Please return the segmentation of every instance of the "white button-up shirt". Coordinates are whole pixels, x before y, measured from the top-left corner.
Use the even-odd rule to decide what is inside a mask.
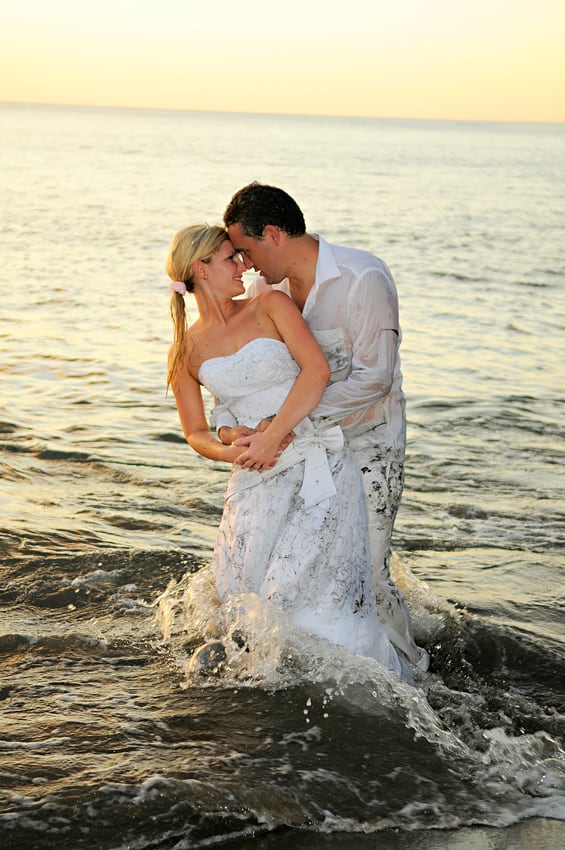
[[[384,441],[392,448],[404,450],[406,429],[405,408],[399,352],[401,337],[398,312],[398,296],[391,272],[383,261],[367,251],[329,244],[321,237],[311,234],[320,243],[314,284],[304,305],[303,316],[324,352],[331,369],[330,382],[318,406],[310,415],[314,418],[322,417],[330,424],[340,424],[354,448],[363,446],[363,435],[378,425],[384,425]],[[273,288],[289,293],[288,279],[274,286],[267,285],[262,278],[256,278],[248,289],[248,296]],[[234,423],[219,406],[214,412],[213,422],[217,428]]]

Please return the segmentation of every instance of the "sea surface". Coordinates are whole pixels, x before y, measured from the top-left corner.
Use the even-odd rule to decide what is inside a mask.
[[[565,845],[563,542],[565,198],[565,125],[505,124],[296,117],[11,105],[0,105],[0,511],[0,845],[7,850],[165,850],[227,846],[239,850],[515,850],[561,850]],[[394,575],[409,600],[418,639],[431,653],[431,671],[405,686],[375,664],[303,635],[257,604],[223,611],[211,607],[207,574],[229,468],[197,457],[184,441],[171,394],[165,391],[166,354],[171,338],[165,258],[171,235],[186,223],[219,223],[232,192],[254,179],[283,186],[300,202],[310,230],[337,242],[369,249],[387,261],[398,284],[403,332],[402,359],[408,406],[407,478],[394,538]],[[227,663],[211,677],[191,669],[191,653],[211,630],[229,646]],[[250,652],[228,638],[241,627]]]

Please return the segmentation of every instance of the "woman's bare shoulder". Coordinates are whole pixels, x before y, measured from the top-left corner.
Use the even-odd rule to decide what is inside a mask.
[[[280,305],[285,305],[291,302],[290,296],[283,292],[278,290],[269,290],[269,291],[258,293],[249,299],[250,307],[267,312],[277,308]]]

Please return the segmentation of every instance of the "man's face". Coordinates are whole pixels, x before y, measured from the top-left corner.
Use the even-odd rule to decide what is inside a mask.
[[[239,224],[233,224],[228,226],[228,232],[235,251],[241,254],[247,269],[255,269],[265,280],[270,285],[280,283],[286,276],[282,263],[282,256],[273,241],[268,235],[261,238],[245,235]]]

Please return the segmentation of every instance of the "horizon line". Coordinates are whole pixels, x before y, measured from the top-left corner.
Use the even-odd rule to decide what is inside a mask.
[[[44,107],[49,108],[92,109],[190,113],[199,114],[234,115],[245,115],[287,118],[320,118],[364,120],[440,122],[461,123],[512,124],[551,125],[560,126],[565,124],[565,120],[561,121],[522,119],[452,118],[430,118],[403,116],[343,115],[324,113],[258,112],[256,111],[195,109],[176,107],[134,106],[102,104],[62,103],[57,102],[13,101],[0,101],[0,106]]]

